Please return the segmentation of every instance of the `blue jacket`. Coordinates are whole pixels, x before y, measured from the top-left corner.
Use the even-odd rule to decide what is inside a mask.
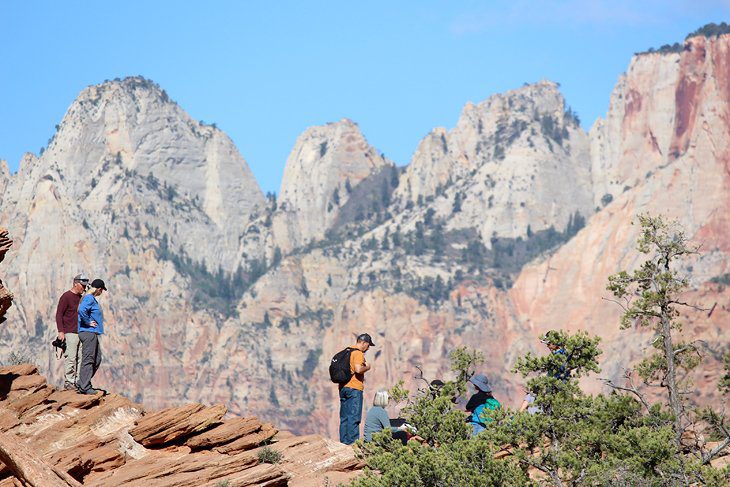
[[[565,381],[571,378],[571,374],[569,370],[568,371],[564,362],[562,366],[561,364],[555,371],[554,369],[550,371],[550,375],[560,380]],[[564,360],[567,361],[567,351],[563,348],[559,348],[551,353],[555,355],[560,355],[564,356]]]
[[[91,332],[99,334],[103,334],[103,323],[104,319],[102,310],[98,302],[94,296],[90,294],[86,294],[81,301],[78,310],[78,332]],[[96,328],[89,326],[90,321],[95,321],[97,324]]]

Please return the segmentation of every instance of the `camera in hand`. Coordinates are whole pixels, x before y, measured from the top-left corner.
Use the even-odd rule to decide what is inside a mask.
[[[60,348],[61,350],[65,350],[66,348],[66,343],[65,339],[63,340],[62,340],[58,337],[52,341],[51,344],[52,344],[54,348]]]

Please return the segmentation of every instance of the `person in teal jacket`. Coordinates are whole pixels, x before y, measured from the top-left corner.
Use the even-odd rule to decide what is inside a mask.
[[[472,427],[472,436],[475,436],[486,428],[489,421],[491,421],[489,411],[497,409],[501,407],[500,403],[497,400],[492,394],[492,389],[488,379],[484,374],[477,374],[469,379],[469,383],[476,388],[476,392],[472,395],[467,404],[465,409],[469,414],[467,420]]]
[[[102,356],[99,337],[104,333],[104,319],[102,310],[99,304],[98,299],[107,289],[103,280],[95,279],[91,284],[89,291],[81,300],[78,310],[78,331],[79,339],[82,345],[82,354],[81,365],[77,387],[78,392],[82,394],[95,394],[101,391],[92,387],[91,380],[101,364]]]

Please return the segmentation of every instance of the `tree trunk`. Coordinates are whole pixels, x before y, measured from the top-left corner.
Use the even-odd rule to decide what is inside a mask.
[[[668,311],[663,306],[662,310],[661,321],[664,350],[667,368],[666,384],[669,394],[669,398],[670,406],[675,416],[674,423],[675,440],[678,446],[681,444],[682,430],[682,408],[681,401],[677,384],[675,362],[674,348],[671,333],[671,322]]]
[[[65,472],[47,464],[30,452],[14,435],[0,434],[0,461],[6,465],[20,481],[32,487],[81,487],[81,484]]]

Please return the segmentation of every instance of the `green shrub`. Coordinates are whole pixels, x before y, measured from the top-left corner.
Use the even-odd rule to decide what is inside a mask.
[[[280,462],[283,458],[282,453],[275,450],[265,445],[258,453],[258,457],[259,463],[263,463],[276,464]]]

